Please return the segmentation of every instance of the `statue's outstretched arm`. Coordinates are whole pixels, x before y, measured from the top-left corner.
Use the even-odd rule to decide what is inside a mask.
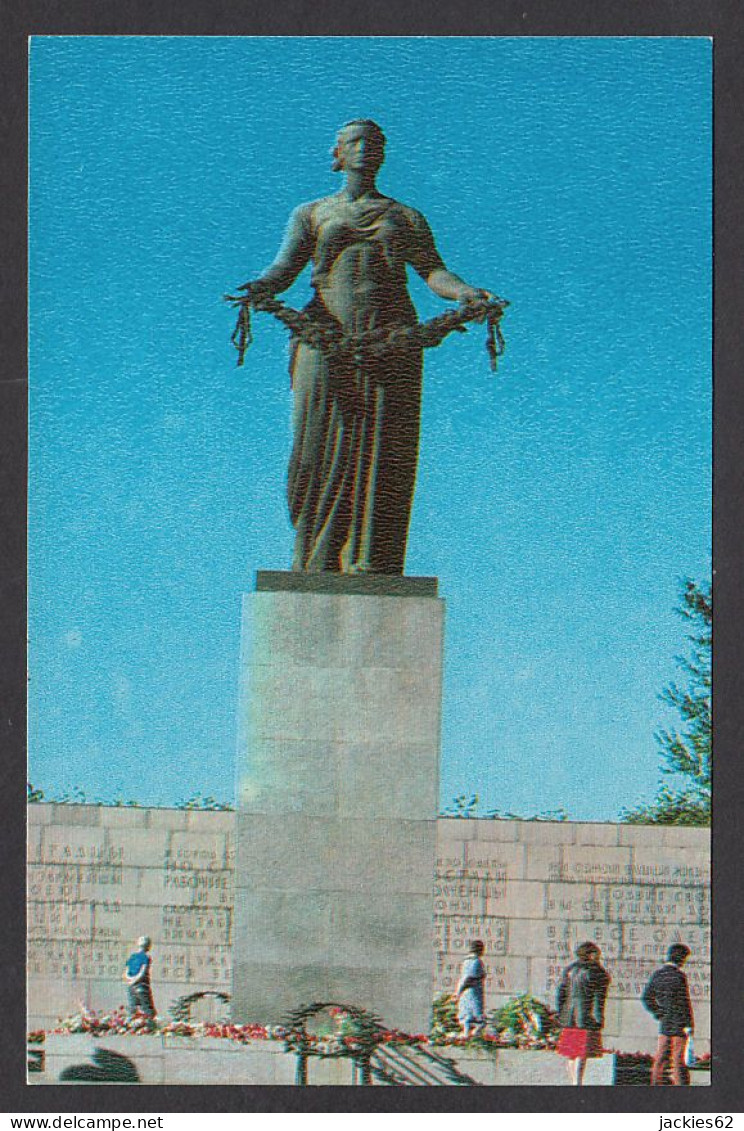
[[[243,285],[240,289],[259,289],[271,295],[283,292],[291,285],[310,260],[312,253],[312,237],[308,206],[302,205],[293,211],[289,219],[281,246],[273,263],[256,279]]]
[[[485,290],[473,287],[445,267],[442,267],[431,272],[425,280],[430,289],[441,298],[459,301],[464,301],[476,299],[487,299],[491,297],[491,293]]]
[[[447,268],[435,244],[431,229],[423,216],[419,214],[415,224],[415,239],[411,263],[433,292],[441,298],[457,301],[464,301],[476,299],[488,299],[492,297],[490,292],[471,286]]]

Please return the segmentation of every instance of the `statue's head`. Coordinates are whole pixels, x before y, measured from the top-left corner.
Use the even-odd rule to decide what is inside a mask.
[[[333,171],[358,170],[370,170],[376,174],[384,160],[386,138],[380,126],[370,119],[355,119],[344,124],[338,133],[333,152]]]

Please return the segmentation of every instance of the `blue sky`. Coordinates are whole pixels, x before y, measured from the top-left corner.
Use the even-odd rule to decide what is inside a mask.
[[[389,135],[380,189],[425,212],[447,264],[469,281],[508,297],[507,352],[494,378],[479,329],[428,352],[419,473],[406,573],[438,576],[448,610],[442,746],[442,804],[462,792],[479,793],[484,807],[528,813],[562,807],[580,819],[606,819],[655,792],[660,761],[652,733],[671,718],[657,697],[685,650],[684,623],[675,613],[679,577],[710,575],[711,44],[703,38],[579,38],[384,39],[40,37],[31,45],[30,448],[30,779],[53,795],[80,785],[90,798],[135,797],[145,803],[172,804],[196,791],[232,799],[241,597],[257,569],[288,569],[292,545],[284,494],[290,411],[285,332],[268,317],[256,318],[256,338],[240,370],[229,342],[233,318],[220,296],[271,262],[291,207],[337,189],[328,154],[338,125],[352,117],[373,116]],[[422,318],[445,307],[414,277],[410,287]],[[298,306],[310,295],[306,273],[285,297]]]

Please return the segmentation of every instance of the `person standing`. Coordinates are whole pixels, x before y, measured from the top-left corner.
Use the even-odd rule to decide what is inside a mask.
[[[463,962],[460,979],[455,995],[458,1006],[458,1019],[461,1026],[463,1038],[467,1039],[472,1036],[485,1025],[484,994],[486,971],[482,958],[485,948],[483,942],[478,939],[472,941],[469,947],[469,955]]]
[[[129,1014],[131,1019],[138,1011],[144,1014],[150,1024],[154,1021],[155,1011],[151,987],[150,976],[152,957],[150,953],[151,945],[151,939],[147,936],[143,936],[138,939],[138,950],[132,953],[129,957],[126,964],[123,977],[128,986]]]
[[[685,1049],[688,1034],[694,1030],[694,1019],[687,980],[682,968],[691,953],[689,948],[680,942],[669,947],[665,964],[653,973],[641,996],[642,1003],[659,1023],[659,1036],[651,1074],[651,1086],[664,1085],[666,1065],[670,1063],[672,1084],[676,1086],[689,1085],[689,1074],[685,1061]]]
[[[601,964],[601,951],[596,943],[587,940],[576,948],[576,961],[564,969],[557,995],[557,1010],[561,1031],[556,1052],[568,1059],[569,1076],[573,1085],[582,1086],[587,1060],[602,1056],[602,1030],[604,1023],[604,1012],[610,977]]]

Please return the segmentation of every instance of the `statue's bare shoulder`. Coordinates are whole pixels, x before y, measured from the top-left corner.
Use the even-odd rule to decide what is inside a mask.
[[[293,210],[291,221],[299,226],[314,229],[325,220],[339,212],[348,202],[342,194],[334,193],[300,204]],[[400,214],[404,221],[416,232],[428,230],[426,218],[422,212],[391,197],[380,195],[378,199],[380,204],[393,209]]]
[[[293,210],[292,217],[297,223],[314,228],[320,222],[339,208],[341,199],[340,195],[336,193],[302,203]]]

